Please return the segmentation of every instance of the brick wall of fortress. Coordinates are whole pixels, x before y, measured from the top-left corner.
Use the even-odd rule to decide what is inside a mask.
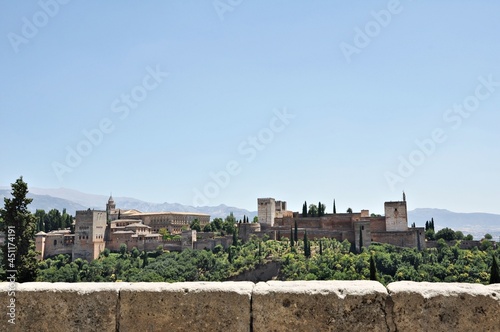
[[[371,331],[498,331],[500,312],[500,284],[486,286],[478,284],[394,282],[385,287],[376,281],[298,281],[290,282],[270,281],[257,283],[246,282],[200,283],[28,283],[20,284],[0,283],[0,306],[4,311],[0,324],[0,331],[103,331],[235,331]],[[7,321],[15,316],[15,326]]]

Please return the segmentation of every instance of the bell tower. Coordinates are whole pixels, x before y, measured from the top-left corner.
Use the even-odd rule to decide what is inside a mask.
[[[117,214],[116,213],[116,205],[113,199],[112,195],[111,194],[106,205],[106,209],[107,219],[109,221],[113,220],[112,214],[113,215]]]

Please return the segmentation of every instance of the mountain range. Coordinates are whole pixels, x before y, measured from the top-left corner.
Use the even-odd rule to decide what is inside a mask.
[[[408,212],[409,223],[415,222],[417,227],[423,227],[427,220],[435,219],[436,231],[442,228],[448,227],[456,230],[460,230],[466,234],[472,234],[476,240],[481,238],[488,232],[497,240],[500,235],[500,215],[484,213],[457,213],[445,209],[429,208],[418,208]],[[31,188],[28,196],[34,200],[29,207],[32,212],[41,209],[48,211],[54,208],[60,210],[66,209],[68,213],[74,215],[76,210],[97,209],[103,210],[109,197],[104,195],[89,194],[66,188],[49,189],[37,188]],[[209,214],[213,218],[224,218],[232,212],[237,220],[242,219],[245,214],[251,221],[258,211],[251,211],[244,209],[225,205],[196,207],[174,203],[152,203],[129,197],[113,197],[117,207],[123,209],[134,209],[144,212],[161,212],[165,211],[178,212],[193,212]],[[0,198],[10,197],[10,187],[0,187]]]
[[[65,208],[69,214],[75,215],[75,211],[80,210],[93,209],[104,210],[110,196],[83,193],[75,190],[63,188],[51,189],[38,188],[34,187],[29,189],[28,197],[34,200],[29,206],[30,211],[35,212],[38,208],[47,211],[54,208],[61,211]],[[257,211],[250,211],[236,207],[233,207],[222,204],[217,206],[208,206],[196,207],[174,203],[152,203],[129,197],[113,197],[117,208],[124,209],[134,209],[143,212],[163,212],[167,211],[174,212],[192,212],[209,214],[213,218],[224,218],[232,212],[237,220],[242,219],[245,214],[251,220],[257,215]],[[6,197],[10,197],[10,189],[6,187],[0,187],[0,200]]]

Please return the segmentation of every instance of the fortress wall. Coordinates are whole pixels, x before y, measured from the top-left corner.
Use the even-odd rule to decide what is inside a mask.
[[[371,232],[371,239],[375,242],[386,243],[401,247],[418,248],[419,246],[418,240],[420,240],[420,248],[426,248],[425,239],[425,235],[424,231],[420,228],[411,228],[404,232]],[[423,235],[417,236],[417,232],[421,232]]]
[[[385,217],[378,217],[374,218],[370,218],[370,228],[372,232],[385,232],[386,230],[386,228]]]
[[[20,284],[0,283],[0,306],[4,312],[0,321],[0,331],[221,331],[326,331],[333,330],[356,331],[471,331],[479,329],[483,331],[498,331],[500,312],[500,284],[486,286],[479,284],[394,282],[385,287],[376,281],[270,281],[256,284],[249,282],[135,283],[28,283]],[[7,322],[15,313],[15,325]]]

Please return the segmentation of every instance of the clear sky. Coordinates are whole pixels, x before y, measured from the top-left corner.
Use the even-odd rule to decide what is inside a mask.
[[[271,1],[267,0],[167,1],[0,1],[0,109],[1,137],[0,186],[10,185],[21,174],[31,187],[55,188],[64,187],[91,193],[133,197],[152,202],[174,202],[192,205],[231,205],[256,211],[256,197],[272,197],[287,201],[291,210],[299,211],[303,203],[326,203],[328,213],[335,198],[338,211],[367,209],[383,214],[383,201],[401,199],[402,191],[406,191],[409,209],[422,207],[443,208],[459,212],[481,212],[500,213],[500,19],[500,1]]]

